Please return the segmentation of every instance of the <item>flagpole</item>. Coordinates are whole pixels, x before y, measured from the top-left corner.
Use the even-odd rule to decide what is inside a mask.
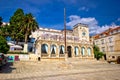
[[[64,7],[64,38],[65,50],[65,62],[67,59],[67,53],[66,40],[66,9]]]

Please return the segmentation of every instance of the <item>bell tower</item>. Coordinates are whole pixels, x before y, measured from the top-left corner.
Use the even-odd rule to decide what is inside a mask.
[[[73,29],[73,32],[74,36],[77,36],[81,39],[79,40],[84,40],[89,41],[89,30],[88,25],[79,23],[75,25]]]

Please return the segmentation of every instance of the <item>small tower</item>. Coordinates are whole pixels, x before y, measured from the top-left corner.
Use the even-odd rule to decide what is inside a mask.
[[[84,40],[89,41],[89,30],[88,25],[79,23],[77,24],[73,27],[73,32],[74,36],[77,36],[81,39],[79,40]]]

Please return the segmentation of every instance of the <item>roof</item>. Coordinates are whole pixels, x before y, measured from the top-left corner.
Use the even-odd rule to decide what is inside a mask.
[[[73,26],[73,28],[75,28],[79,26],[80,25],[85,27],[89,27],[88,26],[87,24],[79,23]]]
[[[111,28],[110,28],[99,34],[97,34],[94,36],[92,37],[95,39],[101,38],[99,37],[102,35],[108,36],[112,34],[109,33],[113,33],[115,31],[120,30],[120,25],[119,27]],[[117,31],[117,33],[118,33],[118,32]]]

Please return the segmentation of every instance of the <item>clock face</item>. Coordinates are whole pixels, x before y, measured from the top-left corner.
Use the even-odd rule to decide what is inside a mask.
[[[82,35],[85,36],[86,34],[87,33],[83,32]]]

